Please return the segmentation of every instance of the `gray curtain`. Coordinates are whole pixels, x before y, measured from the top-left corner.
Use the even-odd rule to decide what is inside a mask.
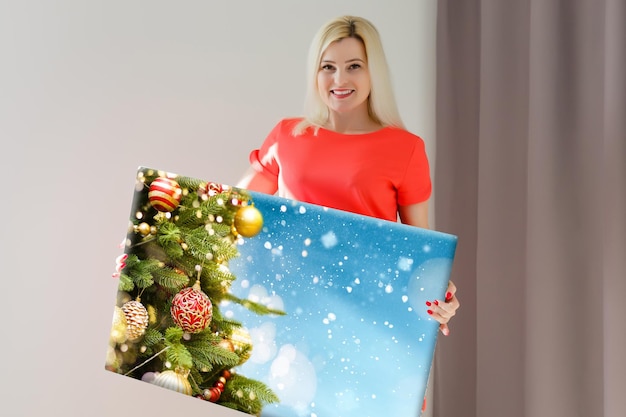
[[[439,341],[435,358],[433,416],[438,417],[520,417],[625,416],[626,404],[626,0],[438,0],[437,103],[437,149],[435,165],[435,228],[460,236],[453,275],[462,305],[451,325],[452,335]]]

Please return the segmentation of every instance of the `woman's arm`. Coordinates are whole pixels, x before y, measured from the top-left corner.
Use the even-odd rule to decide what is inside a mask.
[[[428,229],[428,200],[424,202],[406,206],[399,206],[398,208],[400,219],[402,223]]]
[[[450,331],[447,323],[456,314],[456,310],[459,308],[460,304],[456,296],[456,287],[452,281],[450,281],[446,293],[445,300],[434,300],[426,302],[427,310],[432,317],[440,323],[440,330],[444,335],[448,335]],[[420,203],[406,206],[399,206],[398,210],[400,217],[402,223],[428,229],[428,201]]]

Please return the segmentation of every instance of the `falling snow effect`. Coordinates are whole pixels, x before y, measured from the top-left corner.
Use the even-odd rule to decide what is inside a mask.
[[[241,372],[252,378],[266,382],[282,400],[280,404],[265,407],[261,417],[371,417],[385,415],[412,417],[419,415],[439,325],[426,314],[425,301],[444,297],[457,238],[444,234],[253,193],[255,205],[265,217],[263,231],[253,238],[243,240],[239,247],[241,256],[231,262],[230,269],[238,278],[232,289],[235,295],[285,311],[287,316],[257,316],[234,304],[222,305],[225,316],[239,318],[249,330],[253,345],[252,357],[241,367]]]

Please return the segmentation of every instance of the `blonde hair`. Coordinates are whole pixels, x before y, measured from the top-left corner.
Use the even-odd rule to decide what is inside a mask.
[[[379,33],[373,24],[365,18],[350,16],[341,16],[330,21],[319,29],[311,44],[308,57],[307,90],[304,109],[304,119],[294,128],[293,135],[299,135],[312,126],[316,131],[325,124],[329,116],[329,111],[326,105],[322,100],[317,89],[317,76],[322,55],[329,45],[344,38],[354,38],[362,42],[364,46],[371,83],[371,91],[368,100],[368,110],[370,118],[383,126],[392,126],[405,128],[398,111],[391,82],[389,70]]]

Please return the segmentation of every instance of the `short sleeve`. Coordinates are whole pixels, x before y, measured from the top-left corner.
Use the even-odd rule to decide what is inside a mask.
[[[418,137],[408,162],[404,177],[398,189],[398,205],[405,206],[420,203],[429,199],[431,195],[432,189],[429,164],[423,140]]]
[[[279,122],[268,135],[260,148],[252,150],[249,155],[249,161],[253,169],[256,171],[274,179],[278,178],[279,172],[279,166],[276,152],[278,144],[278,140],[281,134],[282,126],[282,122]]]

